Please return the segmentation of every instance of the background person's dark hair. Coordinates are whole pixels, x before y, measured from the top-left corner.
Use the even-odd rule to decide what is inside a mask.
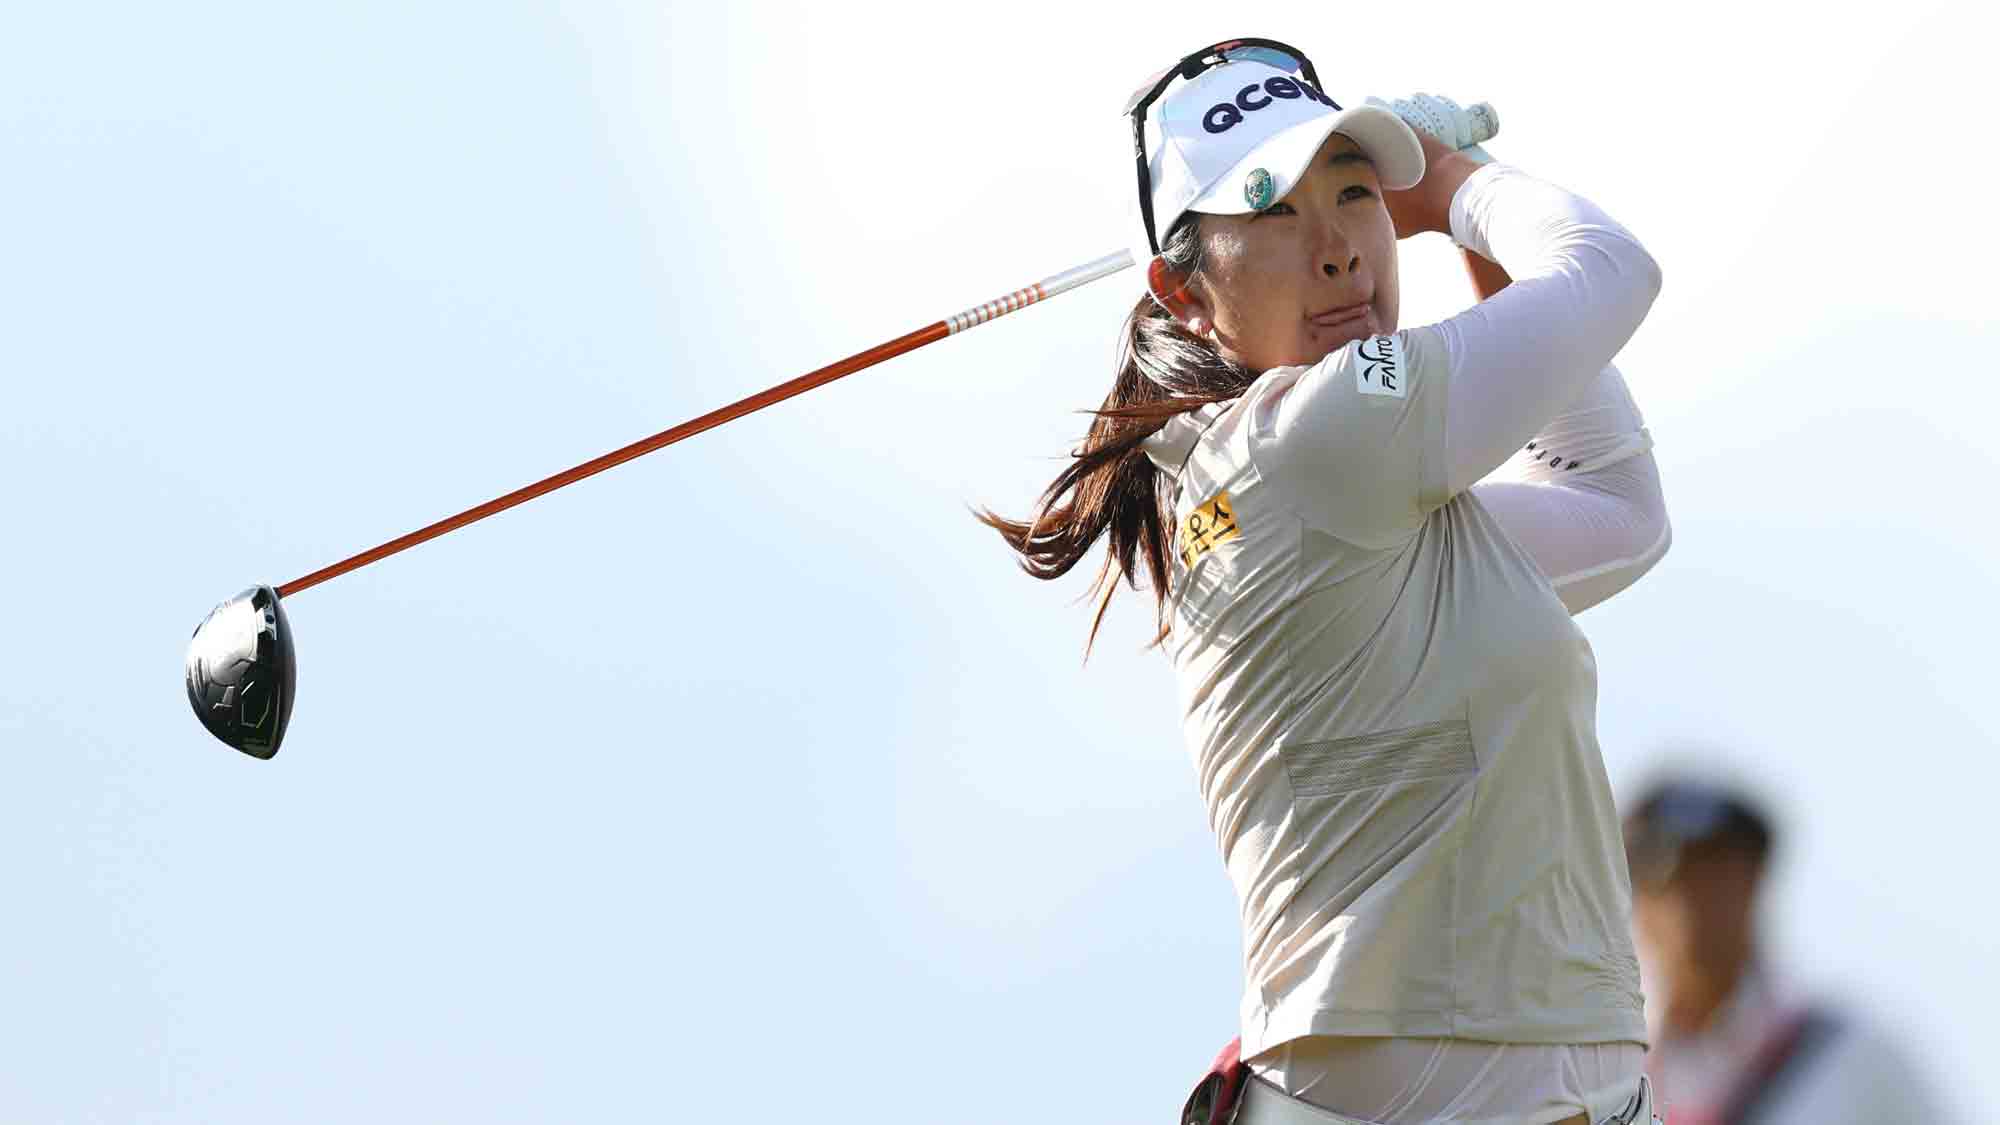
[[[1684,855],[1729,851],[1747,856],[1763,866],[1772,852],[1775,834],[1770,817],[1753,797],[1725,785],[1692,778],[1674,778],[1649,786],[1625,817],[1624,832],[1628,861],[1635,885],[1656,884],[1674,871]]]
[[[1254,374],[1222,357],[1211,342],[1191,332],[1149,295],[1141,295],[1125,322],[1115,381],[1071,462],[1042,493],[1030,518],[1017,522],[983,508],[974,515],[1000,533],[1019,556],[1024,571],[1046,581],[1067,573],[1107,534],[1107,555],[1089,592],[1097,602],[1085,648],[1086,657],[1120,578],[1138,590],[1137,572],[1143,564],[1156,599],[1157,644],[1166,634],[1166,600],[1175,525],[1169,475],[1159,470],[1139,446],[1178,413],[1239,396],[1254,380]],[[1199,215],[1190,211],[1169,232],[1161,252],[1167,266],[1195,281],[1202,267]]]

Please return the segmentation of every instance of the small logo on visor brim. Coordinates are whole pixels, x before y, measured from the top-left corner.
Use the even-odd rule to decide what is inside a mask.
[[[1272,205],[1276,200],[1275,183],[1270,173],[1264,168],[1256,168],[1247,174],[1244,184],[1244,193],[1247,204],[1254,210],[1261,211]]]

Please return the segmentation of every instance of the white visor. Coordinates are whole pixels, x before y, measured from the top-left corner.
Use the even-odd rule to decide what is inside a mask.
[[[1337,131],[1353,140],[1374,165],[1385,190],[1404,190],[1420,182],[1426,167],[1422,149],[1412,129],[1388,108],[1366,105],[1342,109],[1302,79],[1261,61],[1242,59],[1213,67],[1168,93],[1148,113],[1147,146],[1155,237],[1162,241],[1185,212],[1244,214],[1263,209],[1288,195],[1305,174],[1312,159],[1329,135]],[[1148,242],[1135,196],[1132,207],[1133,257],[1143,268],[1155,255]]]

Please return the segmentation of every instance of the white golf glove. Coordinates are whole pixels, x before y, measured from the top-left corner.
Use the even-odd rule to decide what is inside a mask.
[[[1490,104],[1481,102],[1465,108],[1448,98],[1418,92],[1410,97],[1390,101],[1374,97],[1365,98],[1366,104],[1381,106],[1395,113],[1414,129],[1427,132],[1449,146],[1465,153],[1481,163],[1489,163],[1493,160],[1479,145],[1497,134],[1499,126],[1497,113]]]

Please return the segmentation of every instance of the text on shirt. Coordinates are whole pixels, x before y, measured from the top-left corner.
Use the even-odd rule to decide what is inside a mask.
[[[1234,512],[1234,503],[1226,489],[1191,511],[1183,521],[1180,530],[1180,554],[1185,565],[1190,567],[1217,544],[1241,536]]]
[[[1356,359],[1357,392],[1368,395],[1381,395],[1402,398],[1406,395],[1406,370],[1399,336],[1373,336],[1357,344]]]

